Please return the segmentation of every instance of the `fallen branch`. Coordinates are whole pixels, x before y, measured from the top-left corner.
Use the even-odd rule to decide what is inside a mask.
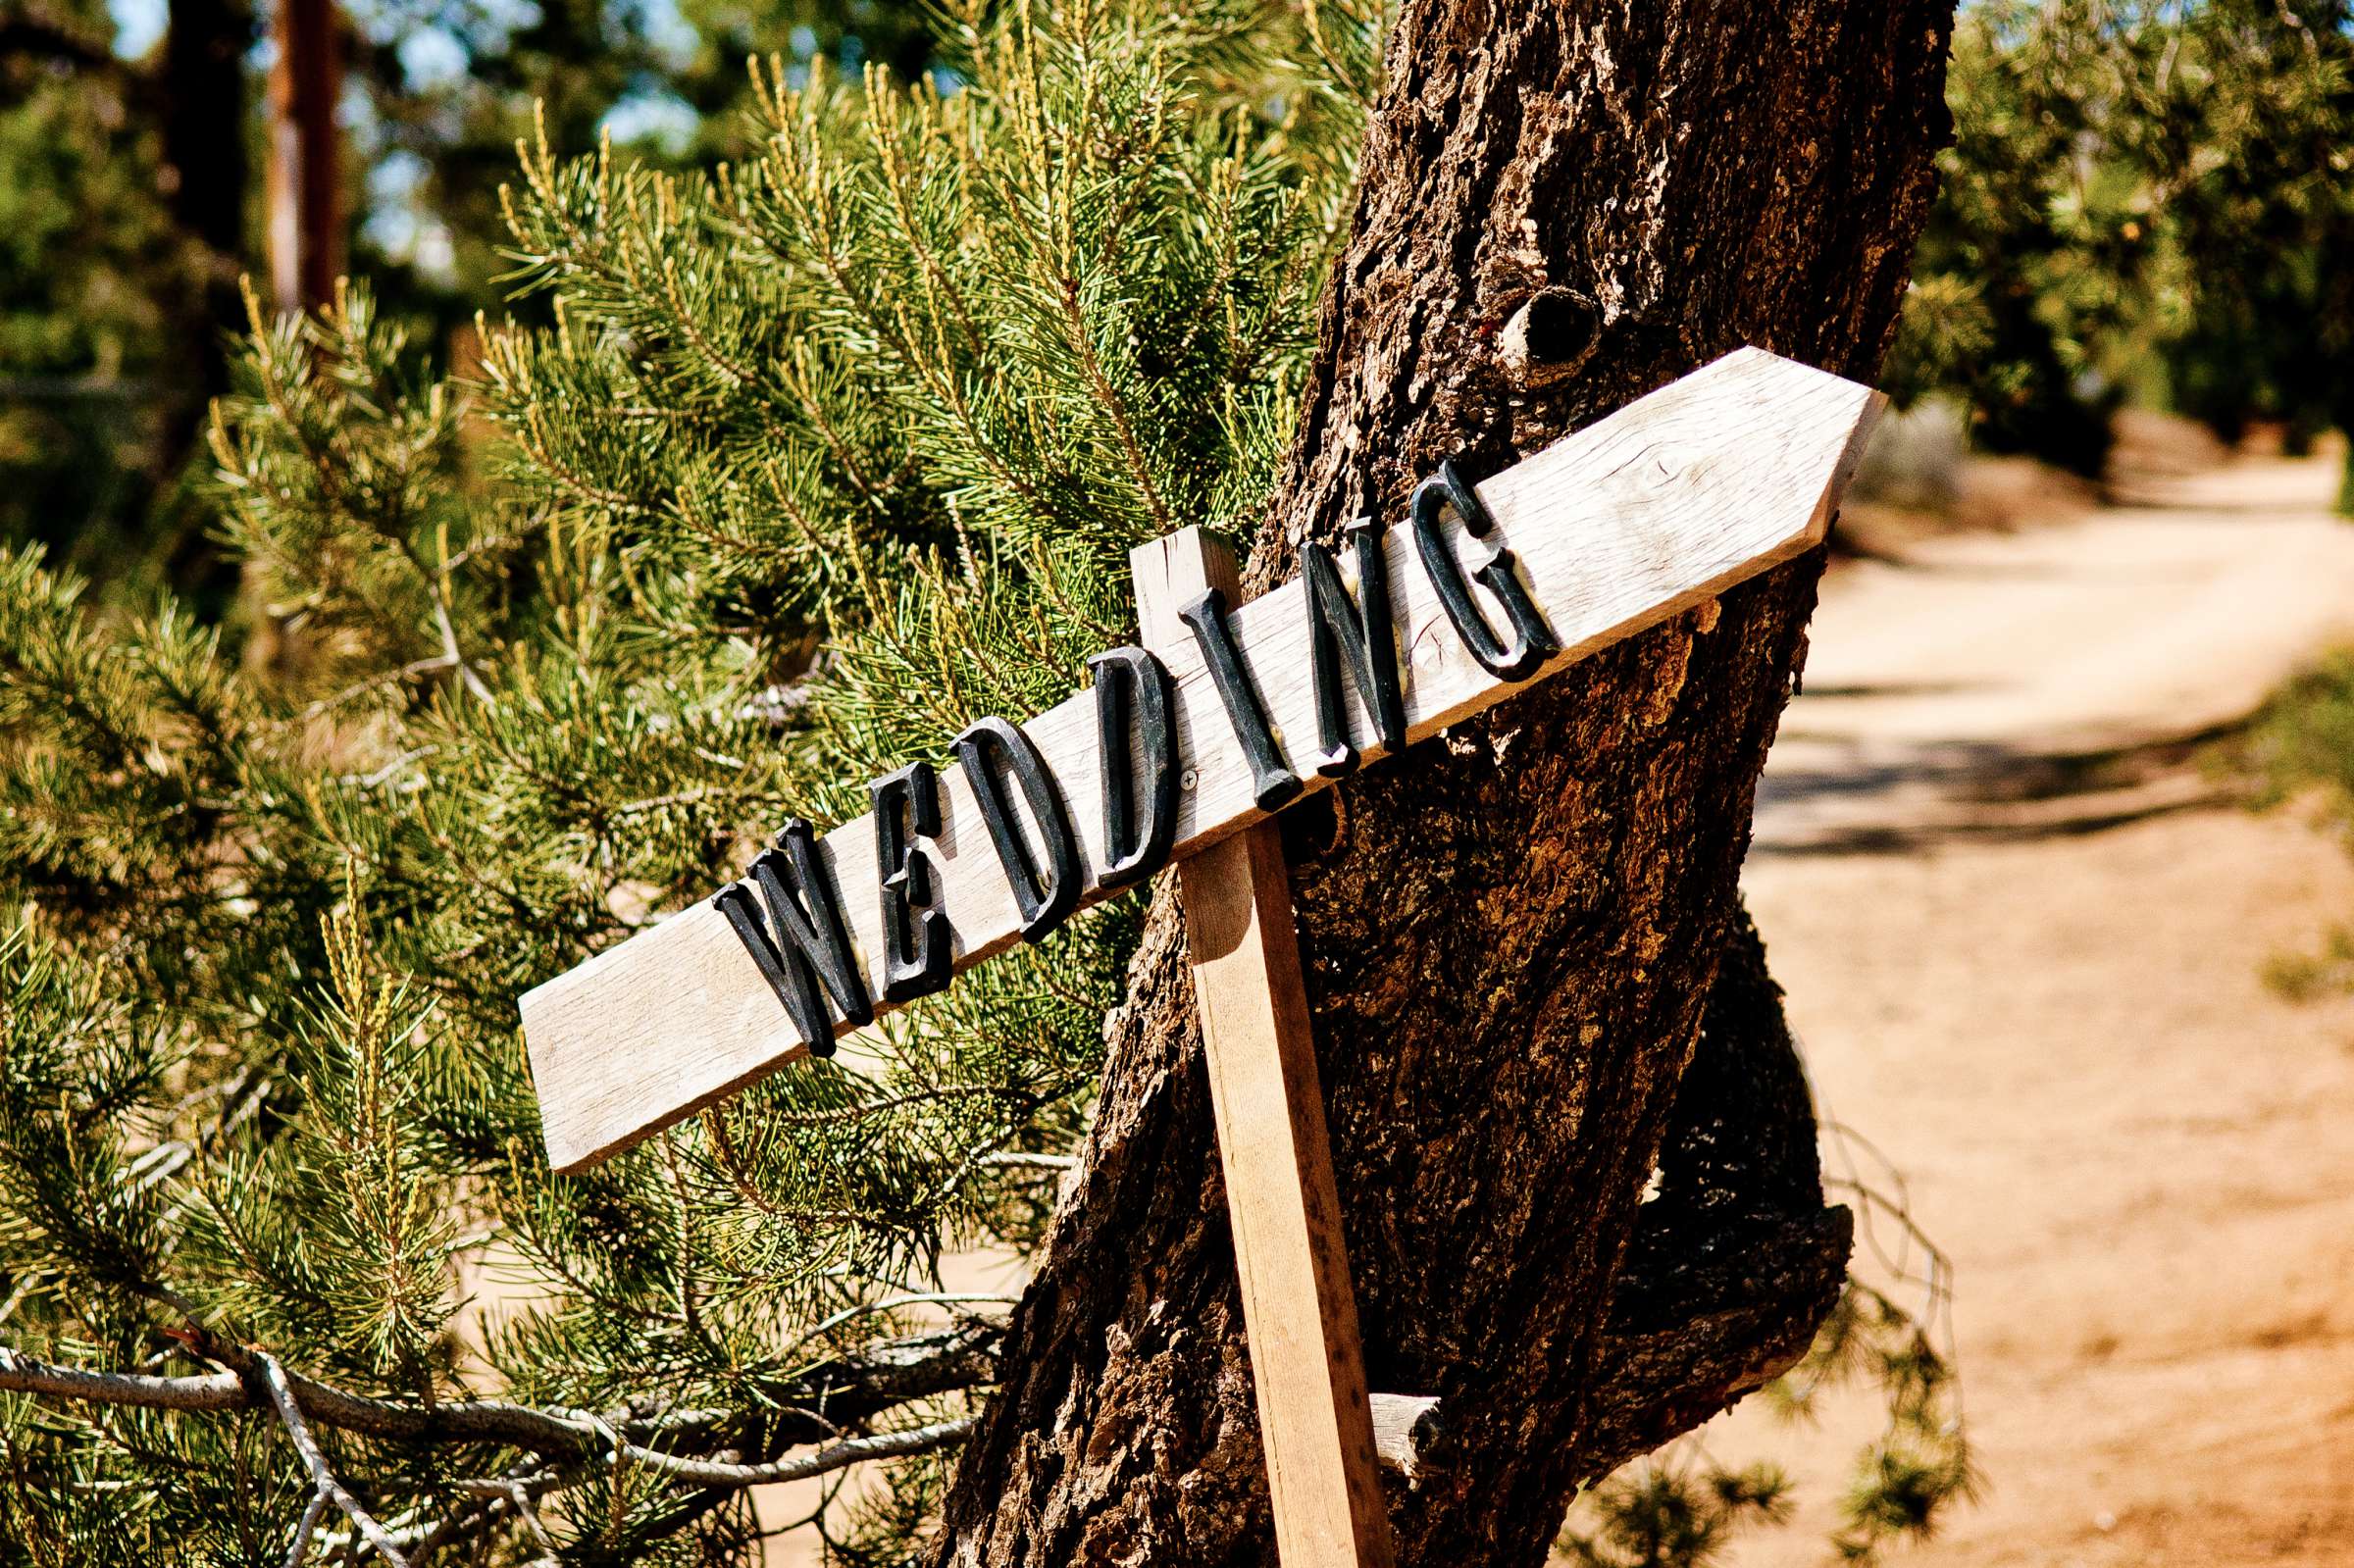
[[[771,1450],[836,1439],[842,1431],[912,1400],[988,1386],[995,1380],[996,1327],[975,1321],[934,1334],[886,1342],[809,1369],[786,1391],[772,1391],[778,1408],[746,1412],[703,1411],[602,1417],[583,1411],[547,1409],[495,1399],[451,1401],[425,1408],[360,1395],[287,1371],[267,1355],[192,1327],[175,1334],[192,1352],[229,1370],[183,1377],[96,1372],[45,1363],[0,1344],[0,1391],[73,1401],[203,1413],[281,1407],[271,1383],[275,1375],[308,1422],[382,1440],[427,1443],[489,1443],[527,1450],[564,1465],[637,1463],[708,1487],[753,1486],[771,1467],[816,1464],[816,1458],[727,1466],[650,1447],[646,1442],[688,1440],[715,1450],[742,1443],[748,1427]],[[813,1475],[866,1457],[853,1439],[822,1450],[841,1456],[808,1472]]]

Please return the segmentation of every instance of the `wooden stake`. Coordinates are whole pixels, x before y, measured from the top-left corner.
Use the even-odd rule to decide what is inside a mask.
[[[1377,1470],[1373,1429],[1279,830],[1271,820],[1247,829],[1180,864],[1178,872],[1233,1235],[1280,1559],[1285,1568],[1389,1568],[1393,1544]],[[1160,653],[1189,639],[1175,607],[1210,586],[1239,602],[1239,582],[1231,550],[1191,527],[1131,552],[1144,646]]]

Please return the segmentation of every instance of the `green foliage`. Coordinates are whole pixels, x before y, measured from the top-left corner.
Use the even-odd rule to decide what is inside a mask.
[[[2292,800],[2310,801],[2339,831],[2354,831],[2354,650],[2338,650],[2287,683],[2269,699],[2244,732],[2219,747],[2213,762],[2244,787],[2252,806],[2270,810]],[[2302,1001],[2354,988],[2354,925],[2340,924],[2322,934],[2315,950],[2277,952],[2263,968],[2267,986],[2287,1000]]]
[[[1945,387],[1969,401],[1980,440],[2096,475],[2107,452],[2109,413],[2127,396],[2172,402],[2231,435],[2255,418],[2278,419],[2305,435],[2354,419],[2354,379],[2347,375],[2346,253],[2354,223],[2344,177],[2354,118],[2354,17],[2339,0],[2200,0],[2188,5],[2073,0],[2003,0],[1967,8],[1958,22],[1948,88],[1956,140],[1941,160],[1943,190],[1920,247],[1888,382],[1901,400]]]
[[[309,1346],[315,1366],[429,1398],[448,1359],[441,1333],[456,1309],[455,1276],[460,1195],[448,1178],[452,1153],[435,1124],[434,1090],[468,1087],[433,1083],[451,1053],[436,1048],[432,1016],[399,982],[374,975],[358,898],[351,897],[325,921],[330,993],[317,1001],[318,1016],[288,1052],[290,1073],[302,1083],[309,1103],[283,1134],[256,1146],[230,1146],[197,1169],[190,1234],[179,1254],[218,1282],[215,1309],[259,1342]]]
[[[1949,1354],[1933,1341],[1931,1325],[1877,1290],[1852,1278],[1802,1367],[1774,1387],[1771,1393],[1789,1410],[1802,1413],[1822,1389],[1847,1381],[1868,1382],[1885,1400],[1887,1419],[1883,1433],[1860,1453],[1841,1504],[1843,1526],[1833,1543],[1842,1560],[1876,1564],[1890,1543],[1928,1536],[1952,1506],[1972,1496],[1978,1485],[1959,1408],[1958,1387]]]
[[[2344,819],[2354,808],[2354,650],[2340,650],[2294,678],[2269,700],[2233,748],[2233,760],[2259,788],[2258,803],[2270,806],[2303,791],[2318,790],[2326,804]]]
[[[862,808],[860,780],[927,753],[983,711],[1024,717],[1085,681],[1083,656],[1127,635],[1125,549],[1184,521],[1249,531],[1290,425],[1362,110],[1278,13],[1089,5],[950,20],[959,91],[762,67],[754,153],[702,177],[534,147],[508,203],[519,285],[546,302],[551,327],[485,326],[479,381],[436,381],[363,289],[318,320],[259,323],[212,429],[223,534],[280,633],[274,658],[239,661],[179,608],[102,618],[33,551],[0,557],[0,876],[12,911],[0,1111],[0,1292],[10,1345],[60,1365],[191,1375],[241,1343],[353,1393],[418,1409],[489,1394],[753,1456],[812,1367],[912,1327],[944,1247],[1031,1245],[1050,1203],[1052,1162],[1080,1134],[1137,913],[1115,903],[888,1022],[856,1060],[806,1064],[585,1176],[543,1167],[512,997],[734,876],[788,815],[831,821]],[[0,1562],[95,1555],[282,1561],[309,1488],[270,1413],[173,1416],[7,1397],[0,1415],[23,1530],[0,1531]],[[461,1559],[740,1561],[758,1547],[742,1499],[650,1472],[331,1430],[329,1460],[400,1541],[456,1519]],[[941,1461],[919,1455],[822,1525],[847,1561],[902,1552],[937,1498]],[[521,1464],[536,1506],[486,1515],[458,1485]],[[955,1412],[955,1392],[892,1413],[885,1429]],[[1373,25],[1327,12],[1329,39]]]
[[[1770,1465],[1756,1465],[1736,1471],[1718,1467],[1690,1450],[1641,1462],[1608,1479],[1581,1503],[1586,1515],[1599,1522],[1588,1527],[1578,1515],[1557,1543],[1556,1555],[1584,1568],[1702,1568],[1718,1560],[1733,1535],[1744,1525],[1786,1522],[1792,1507],[1788,1479]]]
[[[171,210],[163,152],[137,81],[103,63],[111,28],[103,0],[62,0],[33,13],[54,30],[59,49],[0,49],[0,541],[46,541],[86,569],[105,562],[120,573],[158,492],[174,484],[179,454],[169,433],[195,414],[200,344],[190,334],[190,317],[202,313],[202,254]]]

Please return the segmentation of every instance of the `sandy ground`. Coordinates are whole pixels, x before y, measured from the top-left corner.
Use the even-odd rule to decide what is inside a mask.
[[[1987,1490],[1934,1541],[1894,1558],[1923,1565],[2354,1564],[2354,999],[2291,1005],[2262,985],[2263,962],[2354,916],[2354,868],[2333,836],[2291,811],[2256,818],[2220,799],[2175,741],[2241,715],[2306,656],[2354,631],[2354,528],[2325,517],[2328,467],[2270,460],[2169,481],[2159,504],[2013,534],[1926,539],[1898,562],[1863,562],[1833,577],[1816,622],[1807,683],[1770,764],[1746,884],[1827,1116],[1868,1136],[1909,1179],[1913,1213],[1957,1266],[1955,1324],[1970,1428]],[[1705,1435],[1718,1458],[1774,1457],[1799,1479],[1802,1514],[1791,1528],[1747,1537],[1728,1557],[1741,1568],[1821,1562],[1846,1468],[1878,1422],[1866,1401],[1842,1395],[1817,1427],[1791,1428],[1748,1408]]]

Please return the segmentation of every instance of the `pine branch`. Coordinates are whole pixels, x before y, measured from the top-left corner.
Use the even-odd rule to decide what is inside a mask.
[[[651,1418],[621,1411],[608,1416],[491,1400],[455,1401],[420,1408],[361,1395],[285,1371],[274,1358],[195,1329],[181,1333],[192,1351],[230,1370],[182,1378],[98,1372],[52,1365],[0,1345],[0,1392],[25,1392],[52,1399],[197,1413],[294,1407],[308,1422],[376,1439],[432,1445],[487,1443],[519,1448],[567,1465],[639,1465],[701,1487],[738,1488],[824,1473],[868,1458],[925,1451],[955,1442],[963,1429],[953,1422],[841,1442],[803,1459],[723,1464],[648,1447],[643,1440],[688,1442],[710,1453],[737,1446],[756,1421],[769,1450],[816,1442],[907,1402],[987,1386],[994,1381],[998,1327],[976,1321],[935,1334],[880,1343],[812,1368],[773,1394],[779,1407],[763,1416],[737,1411],[679,1412]]]
[[[1123,552],[1159,518],[1255,516],[1306,366],[1313,291],[1347,189],[1355,125],[1297,65],[1296,25],[1268,12],[1262,36],[1182,0],[1172,9],[971,13],[975,50],[954,103],[886,83],[767,96],[775,130],[738,168],[675,175],[530,149],[508,210],[528,288],[551,296],[549,325],[485,330],[479,383],[436,379],[358,285],[314,318],[261,321],[212,426],[220,525],[283,620],[289,657],[250,672],[193,611],[93,617],[71,580],[0,551],[0,894],[36,912],[40,964],[0,965],[0,1276],[39,1279],[7,1320],[0,1352],[0,1402],[41,1405],[32,1442],[0,1473],[74,1543],[108,1541],[123,1517],[196,1553],[307,1563],[370,1550],[269,1432],[292,1410],[412,1566],[537,1551],[636,1559],[695,1539],[760,1482],[888,1458],[899,1513],[858,1525],[861,1554],[896,1561],[942,1466],[898,1457],[956,1443],[963,1398],[997,1380],[995,1325],[874,1345],[878,1317],[949,1295],[923,1267],[941,1240],[1033,1248],[1085,1116],[1139,912],[1111,909],[933,1002],[870,1079],[794,1072],[675,1136],[674,1157],[558,1179],[532,1158],[531,1083],[506,999],[726,878],[783,816],[840,817],[864,778],[930,750],[980,712],[1034,713],[1129,626]],[[467,1399],[441,1356],[464,1294],[460,1254],[515,1259],[537,1293],[484,1336],[502,1398]],[[363,986],[320,986],[340,931]],[[251,1343],[177,1328],[197,1302]],[[1328,28],[1359,0],[1322,0]]]
[[[350,1519],[355,1530],[393,1568],[408,1568],[407,1560],[382,1527],[335,1477],[294,1394],[283,1367],[272,1356],[257,1352],[255,1356],[263,1381],[288,1436],[311,1476],[316,1494],[306,1509],[294,1550],[298,1554],[318,1521],[321,1498],[332,1502]]]
[[[310,1546],[331,1499],[326,1491],[315,1492],[297,1525],[293,1541],[286,1559],[286,1568],[302,1568],[309,1555]]]
[[[555,1547],[538,1513],[536,1497],[554,1488],[560,1477],[526,1460],[497,1477],[458,1483],[458,1489],[477,1499],[424,1531],[416,1543],[413,1560],[415,1568],[423,1568],[437,1551],[476,1540],[501,1527],[503,1516],[510,1516],[528,1531],[544,1558],[554,1558]]]
[[[190,1377],[159,1377],[136,1374],[103,1373],[51,1365],[0,1345],[0,1391],[28,1393],[54,1399],[187,1412],[218,1412],[252,1408],[255,1403],[242,1380],[233,1371]]]
[[[865,1460],[926,1453],[962,1441],[976,1426],[976,1418],[965,1417],[922,1427],[844,1440],[802,1459],[748,1465],[681,1458],[631,1445],[624,1446],[628,1461],[689,1483],[711,1489],[735,1489],[810,1479]]]

